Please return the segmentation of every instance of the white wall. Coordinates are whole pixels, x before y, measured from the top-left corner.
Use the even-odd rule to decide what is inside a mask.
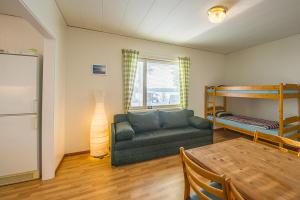
[[[106,94],[106,110],[110,123],[112,120],[112,115],[123,112],[122,101],[122,77],[121,48],[140,50],[140,54],[166,58],[176,58],[179,56],[189,56],[191,59],[191,72],[189,108],[194,109],[196,114],[203,115],[203,93],[204,85],[222,83],[221,79],[223,74],[224,55],[217,54],[186,48],[154,42],[129,38],[115,35],[74,28],[68,28],[67,43],[67,99],[66,128],[66,153],[82,151],[89,149],[89,132],[91,119],[94,107],[93,90],[104,90]],[[91,64],[106,64],[108,67],[108,76],[96,76],[91,74]]]
[[[291,37],[264,44],[228,55],[226,57],[226,71],[225,76],[226,80],[225,83],[231,85],[262,85],[279,84],[280,82],[287,83],[300,83],[300,35],[296,35]],[[255,99],[251,100],[241,99],[231,99],[229,102],[229,109],[237,113],[269,119],[278,120],[278,102],[270,100],[259,100]],[[285,107],[285,116],[291,116],[297,114],[296,100],[286,100]]]
[[[56,168],[63,157],[65,150],[65,89],[66,83],[65,76],[66,67],[65,60],[65,33],[66,25],[56,5],[55,1],[51,0],[23,0],[21,1],[35,19],[52,38],[45,38],[44,43],[44,61],[43,65],[44,69],[43,78],[44,78],[43,93],[43,102],[42,141],[42,163],[43,179],[49,179],[54,177]]]
[[[0,49],[7,50],[11,52],[24,52],[28,49],[31,48],[35,48],[37,49],[39,54],[42,54],[43,50],[43,36],[37,31],[26,21],[23,18],[10,16],[6,15],[1,15],[0,13],[0,27],[2,27],[0,33]]]

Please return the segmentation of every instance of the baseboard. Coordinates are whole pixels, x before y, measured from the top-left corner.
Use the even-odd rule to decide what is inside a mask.
[[[40,172],[38,171],[31,171],[27,172],[21,173],[9,175],[0,177],[0,186],[12,184],[17,183],[33,180],[41,178],[40,177]]]
[[[74,152],[65,154],[64,157],[77,155],[90,153],[90,150],[85,150],[87,151]]]

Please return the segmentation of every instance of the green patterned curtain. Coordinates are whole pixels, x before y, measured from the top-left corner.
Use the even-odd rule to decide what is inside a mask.
[[[180,83],[180,99],[181,107],[184,109],[188,107],[188,100],[189,84],[189,80],[190,62],[190,58],[186,57],[179,57],[179,61]]]
[[[123,61],[122,59],[123,65],[123,90],[124,94],[123,97],[124,109],[125,113],[127,113],[129,109],[133,92],[135,76],[136,74],[137,64],[139,52],[134,50],[132,50],[122,49],[122,55]]]

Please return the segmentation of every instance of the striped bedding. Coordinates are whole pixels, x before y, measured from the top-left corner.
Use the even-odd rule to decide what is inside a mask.
[[[220,118],[224,119],[240,123],[249,125],[250,126],[256,127],[268,130],[273,129],[277,129],[279,128],[279,124],[277,121],[273,121],[261,119],[259,119],[251,117],[239,115],[234,115],[230,116],[225,116]]]

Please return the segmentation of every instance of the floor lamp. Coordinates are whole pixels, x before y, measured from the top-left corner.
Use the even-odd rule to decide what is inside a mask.
[[[91,125],[90,132],[90,155],[94,157],[103,157],[107,155],[108,155],[108,124],[107,117],[105,112],[104,95],[102,91],[96,91],[95,93],[94,91],[95,103],[96,101],[95,109]]]

